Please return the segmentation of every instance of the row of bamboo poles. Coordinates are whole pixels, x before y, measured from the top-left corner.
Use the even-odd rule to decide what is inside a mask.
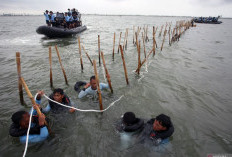
[[[133,26],[133,45],[137,47],[138,60],[138,64],[135,71],[139,76],[141,67],[145,64],[152,53],[154,58],[156,53],[156,49],[158,48],[156,40],[156,35],[158,28],[153,26],[152,33],[152,46],[151,50],[147,51],[146,48],[146,42],[149,42],[148,33],[148,25],[142,28]],[[167,33],[168,33],[169,45],[170,47],[175,41],[179,41],[179,39],[184,32],[189,29],[191,25],[191,21],[177,21],[175,27],[171,30],[171,23],[166,23],[166,26],[162,25],[158,36],[159,38],[163,37],[161,46],[160,47],[160,51],[164,50],[163,49]],[[84,67],[83,62],[82,49],[86,56],[93,67],[93,70],[96,78],[98,89],[99,100],[100,110],[103,110],[102,100],[101,93],[99,85],[99,79],[97,69],[96,60],[91,59],[83,44],[81,44],[80,37],[78,37],[78,43],[80,59],[81,69],[83,73]],[[122,32],[120,32],[118,45],[117,47],[118,55],[120,50],[122,60],[125,78],[127,85],[129,85],[128,75],[126,65],[124,54],[127,49],[129,29],[127,28],[124,35],[124,41],[122,41]],[[101,59],[105,70],[105,75],[107,76],[107,80],[112,94],[113,90],[110,77],[105,61],[104,54],[101,50],[100,35],[98,35],[98,54],[99,66],[101,66]],[[20,100],[21,104],[24,104],[22,85],[21,67],[20,58],[20,53],[16,51],[16,57],[18,77],[18,84]],[[52,50],[50,45],[49,47],[49,54],[50,76],[50,86],[53,87],[52,61]],[[54,47],[56,51],[61,69],[63,73],[66,84],[68,85],[68,81],[62,62],[59,51],[57,46]],[[114,33],[113,40],[112,60],[114,61],[115,57],[115,53],[116,33]],[[141,62],[141,50],[143,48],[144,58]],[[141,40],[143,45],[141,47]],[[163,36],[162,34],[163,31]]]

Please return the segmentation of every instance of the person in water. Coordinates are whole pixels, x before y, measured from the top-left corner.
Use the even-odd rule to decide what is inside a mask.
[[[81,99],[82,98],[86,96],[87,95],[94,95],[97,91],[97,82],[95,76],[91,76],[90,78],[90,82],[86,84],[79,94],[78,97],[79,98]],[[104,83],[99,83],[100,89],[101,90],[105,89],[109,89],[109,85]],[[109,78],[110,77],[109,75],[105,76]]]
[[[11,118],[13,123],[11,125],[9,130],[9,134],[13,137],[19,137],[21,143],[25,143],[26,141],[26,136],[29,125],[30,114],[28,112],[24,111],[19,111],[15,113],[14,113]],[[39,142],[45,140],[49,136],[49,132],[48,131],[47,126],[45,126],[45,115],[43,114],[40,116],[34,114],[36,112],[33,112],[33,115],[32,119],[31,124],[28,141],[30,142],[28,143],[34,143]]]
[[[141,118],[136,118],[135,114],[132,112],[126,112],[121,119],[119,125],[117,125],[117,130],[120,132],[134,132],[138,131],[142,129],[144,125],[144,120],[140,119]]]
[[[141,136],[143,140],[147,139],[152,141],[155,145],[157,145],[168,142],[168,138],[173,134],[174,130],[173,124],[172,123],[170,117],[164,114],[160,114],[155,118],[150,119],[145,125],[143,130],[141,134]]]
[[[53,93],[49,96],[49,98],[55,101],[68,106],[72,106],[72,104],[70,100],[66,94],[64,93],[63,89],[57,88],[58,89],[54,89]],[[67,110],[71,113],[75,112],[75,109],[70,109],[66,107],[64,107],[56,103],[49,100],[48,102],[49,102],[47,106],[44,108],[42,108],[39,106],[41,108],[41,111],[44,113],[49,113],[47,112],[51,111],[55,113],[61,113],[59,112],[67,111]],[[43,91],[39,91],[37,96],[36,99],[36,103],[39,105],[41,104],[41,98],[43,94],[44,96],[44,92]]]
[[[48,10],[46,10],[44,14],[46,21],[47,26],[50,26],[49,17]]]

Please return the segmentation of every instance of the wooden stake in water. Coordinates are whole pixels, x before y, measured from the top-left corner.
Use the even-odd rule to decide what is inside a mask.
[[[153,42],[153,57],[154,55],[155,51],[154,53],[155,49],[155,37],[154,39],[155,33],[155,27],[153,25],[153,36],[152,34]]]
[[[171,26],[169,26],[169,32],[168,30],[169,36],[169,44],[171,47],[171,42],[170,38],[171,34],[170,35],[171,31]]]
[[[42,115],[41,111],[39,107],[36,103],[34,98],[31,93],[26,83],[25,82],[23,77],[22,76],[21,81],[27,94],[35,108],[35,110],[36,110],[39,117]],[[47,121],[45,121],[45,125],[47,126],[49,133],[51,133],[51,129],[48,125]]]
[[[139,46],[138,53],[138,67],[140,67],[141,63],[140,54],[140,42],[139,40],[139,44],[138,48]],[[137,73],[139,76],[140,73],[139,68],[138,69]]]
[[[118,49],[118,54],[119,52],[120,47],[121,39],[122,32],[120,32],[119,42]]]
[[[135,72],[138,72],[142,66],[148,59],[150,55],[153,51],[152,49],[148,54],[146,58],[144,58],[144,59],[140,65],[141,66],[138,66]]]
[[[146,52],[145,45],[145,41],[143,33],[142,32],[142,37],[144,50],[144,56],[146,59]]]
[[[114,62],[114,57],[115,45],[115,31],[114,34],[113,45],[113,49],[112,58]]]
[[[20,102],[23,106],[24,102],[23,93],[22,87],[21,76],[21,65],[20,56],[20,52],[16,52],[16,62],[17,66],[18,80],[18,84],[19,94]]]
[[[105,71],[106,77],[107,77],[107,81],[109,85],[111,92],[112,93],[113,93],[113,89],[111,83],[111,79],[107,76],[110,76],[108,72],[108,70],[106,66],[103,52],[101,52],[102,60]]]
[[[94,70],[95,76],[97,83],[97,88],[99,99],[99,104],[100,110],[103,110],[102,99],[100,87],[99,83],[99,79],[97,71],[96,62],[96,60],[93,60]]]
[[[121,45],[119,45],[121,51],[121,55],[123,63],[124,71],[127,84],[128,86],[129,84],[129,83],[128,79],[126,66],[124,57],[123,50]]]
[[[79,53],[80,55],[81,69],[83,73],[83,64],[82,57],[81,50],[80,37],[78,37]]]
[[[164,32],[163,40],[161,48],[161,52],[162,51],[165,39],[166,33],[166,29]]]
[[[53,87],[53,83],[52,72],[52,55],[51,46],[49,46],[49,57],[50,71],[50,86]]]
[[[99,61],[99,67],[101,64],[100,51],[101,51],[100,48],[100,35],[98,35],[98,49]]]
[[[161,36],[163,28],[163,24],[161,27],[161,29],[159,34],[159,38]]]
[[[65,71],[62,64],[61,59],[58,48],[57,49],[57,45],[55,45],[55,47],[59,61],[61,67],[65,80],[65,81],[68,86],[68,82]]]
[[[85,49],[83,45],[82,44],[82,49],[83,49],[87,57],[92,65],[93,67],[93,63],[91,59]]]
[[[126,42],[125,49],[127,50],[128,37],[128,27],[126,30]]]
[[[123,50],[125,50],[126,40],[127,32],[125,30],[125,33],[123,45]]]

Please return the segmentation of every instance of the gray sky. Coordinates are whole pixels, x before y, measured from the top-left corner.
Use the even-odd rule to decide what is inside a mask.
[[[64,1],[58,0],[0,0],[0,14],[5,13],[19,13],[42,14],[43,10],[61,11],[65,11],[69,8],[77,8],[81,13],[98,14],[115,14],[138,15],[158,15],[181,16],[216,16],[221,15],[224,17],[232,17],[232,0],[77,0],[62,0]]]

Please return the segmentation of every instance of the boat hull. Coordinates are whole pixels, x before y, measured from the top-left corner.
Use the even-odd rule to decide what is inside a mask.
[[[36,31],[38,34],[42,34],[50,38],[54,38],[56,37],[60,38],[67,37],[77,34],[86,30],[88,28],[85,26],[81,26],[71,29],[60,28],[56,27],[45,26],[41,26],[37,28]]]

